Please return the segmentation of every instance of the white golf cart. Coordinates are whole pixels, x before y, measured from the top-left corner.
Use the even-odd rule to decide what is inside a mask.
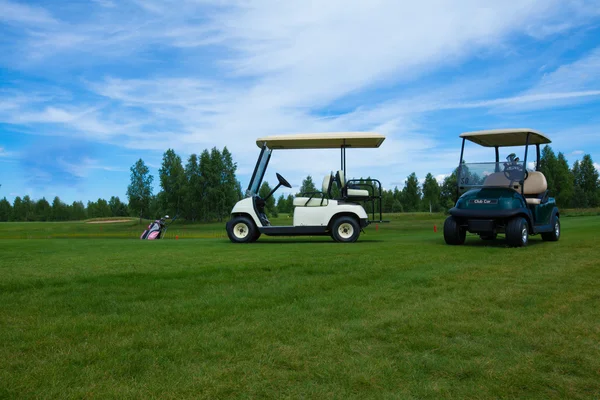
[[[232,208],[230,221],[226,224],[227,235],[233,243],[247,243],[256,241],[262,234],[273,236],[293,236],[308,235],[321,236],[330,235],[336,242],[355,242],[358,238],[361,230],[375,220],[376,200],[379,206],[379,222],[383,222],[381,212],[381,183],[375,179],[346,181],[346,148],[379,148],[386,136],[374,133],[365,133],[349,132],[344,133],[298,134],[263,137],[256,140],[256,144],[261,150],[246,193],[247,197],[241,200]],[[324,176],[321,192],[302,193],[300,197],[294,197],[293,226],[272,226],[265,213],[265,202],[280,186],[291,187],[287,180],[277,173],[278,184],[263,200],[258,194],[273,150],[308,149],[332,149],[337,148],[341,150],[341,168],[335,175],[331,171]],[[335,181],[339,187],[340,194],[336,199],[332,198],[332,186]],[[368,215],[361,203],[370,202],[372,207],[372,220]]]

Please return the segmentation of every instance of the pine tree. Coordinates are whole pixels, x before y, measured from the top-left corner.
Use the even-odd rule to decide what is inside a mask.
[[[236,176],[237,164],[233,161],[231,153],[228,151],[227,147],[224,147],[222,153],[221,152],[222,158],[223,171],[221,183],[224,200],[222,214],[226,216],[236,203],[240,200],[238,183]]]
[[[160,185],[164,194],[160,198],[164,202],[162,205],[167,214],[174,215],[178,213],[184,193],[185,183],[185,175],[180,156],[177,155],[173,149],[168,149],[163,155],[162,165],[159,172]]]
[[[65,221],[69,220],[69,211],[67,205],[62,202],[58,196],[53,199],[52,206],[52,220],[57,221]]]
[[[574,166],[573,176],[574,175],[575,186],[581,188],[581,191],[584,193],[586,201],[589,207],[597,207],[600,203],[598,196],[598,191],[599,187],[598,183],[599,175],[598,171],[594,167],[593,161],[590,155],[586,154],[579,163],[575,163],[578,166],[577,171]]]
[[[574,192],[574,178],[567,161],[562,152],[558,152],[557,164],[555,173],[553,187],[549,183],[548,188],[550,192],[555,194],[556,200],[558,206],[567,207],[571,204]]]
[[[12,221],[25,221],[25,210],[23,206],[23,202],[20,196],[16,196],[13,202],[13,206]]]
[[[317,190],[312,178],[309,174],[302,182],[299,193],[296,195],[301,195],[305,193],[316,192]]]
[[[542,153],[540,159],[539,171],[543,173],[546,179],[549,188],[552,190],[555,190],[551,188],[556,188],[556,180],[558,173],[558,161],[553,151],[550,146],[546,145],[542,150]]]
[[[184,197],[185,199],[183,207],[185,218],[189,220],[195,221],[199,219],[204,195],[203,190],[203,182],[202,184],[203,177],[201,176],[198,158],[196,154],[192,154],[188,159],[185,169],[186,184]]]
[[[443,182],[440,189],[440,205],[443,210],[447,210],[453,207],[458,199],[457,190],[457,180],[456,169],[452,174],[444,178]]]
[[[428,173],[423,184],[423,203],[425,207],[429,212],[438,212],[440,208],[439,204],[440,200],[440,189],[439,185],[436,180],[431,173]]]
[[[405,182],[405,186],[402,191],[403,203],[406,211],[411,212],[418,211],[420,207],[421,199],[421,191],[419,185],[418,178],[414,172],[408,176]]]
[[[141,158],[131,167],[131,180],[127,190],[127,194],[129,202],[129,211],[138,213],[141,221],[143,213],[148,211],[152,194],[152,188],[153,176],[149,174],[149,170]]]
[[[36,202],[35,201],[34,210],[34,214],[33,218],[37,221],[47,221],[51,220],[52,214],[52,210],[50,205],[46,199],[43,197]]]
[[[200,207],[200,217],[203,221],[207,221],[211,219],[210,211],[212,207],[209,203],[210,201],[208,194],[209,194],[209,188],[212,183],[209,176],[211,172],[211,162],[210,153],[205,149],[201,154],[199,160],[199,173],[202,178],[200,191],[202,193],[202,197]]]
[[[0,222],[4,222],[11,221],[12,213],[12,207],[9,201],[8,201],[5,196],[0,202]]]

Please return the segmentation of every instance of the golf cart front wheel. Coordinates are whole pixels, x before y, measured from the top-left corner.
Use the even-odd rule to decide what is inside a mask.
[[[239,216],[235,218],[228,222],[227,227],[227,233],[230,240],[235,243],[248,243],[252,242],[256,240],[260,234],[254,223],[250,219],[246,217]]]
[[[557,241],[559,240],[561,231],[559,218],[556,214],[553,218],[553,230],[550,232],[542,233],[541,235],[543,240],[546,241]]]
[[[444,237],[446,244],[453,245],[460,245],[464,244],[466,236],[466,230],[460,226],[459,221],[455,218],[453,216],[449,216],[445,221],[444,226]]]
[[[505,233],[507,242],[510,247],[522,247],[527,246],[528,242],[528,224],[524,217],[516,217],[509,220],[509,221],[506,227],[506,233]]]
[[[358,223],[355,218],[349,217],[340,217],[335,220],[332,226],[331,237],[337,242],[342,242],[347,243],[354,242],[358,239],[360,232],[360,228]]]

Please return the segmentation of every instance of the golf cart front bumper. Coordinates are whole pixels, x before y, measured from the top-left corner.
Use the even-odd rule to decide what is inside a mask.
[[[491,234],[504,232],[505,227],[508,220],[518,215],[528,215],[528,210],[523,208],[495,210],[469,209],[459,209],[455,207],[449,210],[450,215],[458,219],[461,226],[465,228],[469,232],[479,234]]]
[[[487,209],[461,209],[454,207],[449,210],[450,215],[459,218],[472,219],[508,219],[520,214],[526,214],[528,213],[527,209],[522,208],[493,210]]]

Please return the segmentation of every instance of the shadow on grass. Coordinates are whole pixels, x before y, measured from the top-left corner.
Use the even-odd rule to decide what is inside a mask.
[[[252,244],[275,244],[280,243],[295,244],[306,243],[329,244],[334,245],[345,244],[343,243],[338,243],[331,239],[328,240],[324,238],[322,239],[301,239],[297,238],[281,239],[262,239],[262,238]],[[350,244],[355,245],[359,245],[362,243],[377,243],[384,242],[384,240],[374,239],[360,239],[356,242]]]
[[[465,243],[461,246],[472,247],[482,247],[505,248],[509,248],[508,244],[504,237],[500,237],[496,239],[492,240],[483,240],[476,236],[467,236]],[[528,243],[526,247],[536,246],[545,243],[541,238],[534,238],[530,237]],[[435,240],[436,244],[442,246],[448,246],[442,237],[442,241]]]

